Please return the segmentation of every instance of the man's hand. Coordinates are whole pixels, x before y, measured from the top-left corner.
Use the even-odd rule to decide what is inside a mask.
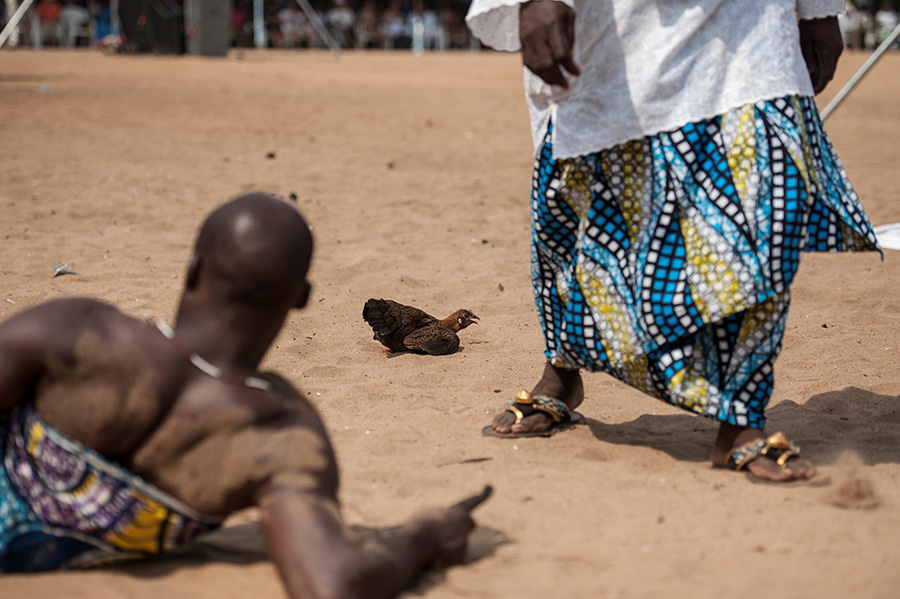
[[[833,78],[839,57],[843,50],[843,42],[837,18],[834,16],[821,19],[807,20],[801,20],[798,25],[800,34],[801,49],[809,71],[815,93],[820,93]]]
[[[436,515],[421,518],[389,530],[386,535],[377,539],[377,548],[362,545],[352,538],[342,521],[333,491],[298,492],[289,486],[269,483],[263,488],[256,499],[262,510],[262,522],[268,549],[291,598],[322,597],[353,597],[359,599],[396,596],[425,569],[461,563],[464,559],[468,535],[475,526],[469,513],[492,493],[488,486],[481,494],[469,498]]]
[[[490,496],[493,488],[487,485],[481,494],[462,500],[429,522],[430,526],[438,545],[438,554],[433,566],[439,568],[462,563],[464,561],[468,537],[475,525],[470,513]]]
[[[569,84],[562,70],[563,69],[576,76],[580,74],[580,69],[574,61],[572,54],[575,40],[575,15],[573,10],[564,3],[553,0],[531,0],[521,5],[520,12],[520,34],[523,62],[526,67],[548,84],[568,88]]]

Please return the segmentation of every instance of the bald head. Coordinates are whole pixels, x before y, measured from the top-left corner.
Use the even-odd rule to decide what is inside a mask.
[[[309,291],[306,275],[310,263],[313,243],[311,233],[301,215],[287,203],[270,195],[255,193],[240,196],[218,208],[205,220],[198,237],[194,257],[188,279],[188,286],[196,285],[199,272],[204,274],[213,294],[226,301],[258,307],[294,306],[299,307],[305,304]]]

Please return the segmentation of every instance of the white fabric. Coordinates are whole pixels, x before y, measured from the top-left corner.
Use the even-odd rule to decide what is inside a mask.
[[[798,18],[803,20],[816,19],[836,15],[843,12],[845,8],[845,0],[797,0],[797,12]]]
[[[549,120],[554,120],[553,145],[555,158],[584,155],[724,113],[740,105],[793,94],[814,95],[799,45],[797,19],[828,16],[843,11],[844,0],[562,0],[575,9],[575,60],[581,69],[581,76],[570,79],[569,90],[547,84],[525,68],[525,89],[530,111],[535,152],[540,148]],[[520,50],[518,26],[519,7],[525,0],[473,0],[466,20],[471,30],[483,43],[500,51]]]
[[[873,230],[877,238],[879,245],[884,249],[900,250],[900,223],[893,223],[874,227]]]

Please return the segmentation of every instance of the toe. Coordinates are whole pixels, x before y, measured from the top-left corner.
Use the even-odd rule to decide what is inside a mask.
[[[512,427],[515,422],[515,417],[510,411],[503,411],[495,416],[492,423],[492,430],[496,433],[503,434],[507,434],[511,432]]]
[[[764,457],[760,457],[748,463],[746,469],[757,478],[774,482],[785,482],[792,478],[789,470],[780,466],[770,459]]]
[[[529,433],[544,432],[550,427],[552,420],[549,416],[543,413],[535,413],[525,418],[520,422],[511,427],[511,431],[514,433]]]

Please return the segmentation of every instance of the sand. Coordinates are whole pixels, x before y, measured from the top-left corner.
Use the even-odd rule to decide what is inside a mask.
[[[235,52],[225,59],[105,55],[91,51],[0,52],[0,319],[48,299],[81,294],[112,302],[133,315],[172,318],[196,226],[214,206],[243,191],[262,190],[292,198],[313,226],[317,245],[313,269],[314,295],[308,309],[293,315],[265,362],[297,384],[321,410],[333,438],[342,470],[341,497],[347,522],[367,529],[393,525],[423,510],[444,506],[491,483],[497,492],[479,511],[470,564],[424,577],[409,596],[437,598],[781,598],[897,597],[900,559],[900,254],[806,255],[798,277],[770,414],[770,430],[785,430],[821,468],[814,486],[753,485],[743,475],[711,468],[707,456],[717,425],[655,401],[603,375],[586,376],[585,426],[549,439],[499,440],[480,436],[481,427],[518,389],[532,386],[542,369],[542,342],[529,282],[528,223],[531,145],[518,56],[462,53],[414,57],[406,53],[347,53],[338,60],[326,52]],[[0,598],[282,598],[284,593],[262,546],[254,510],[234,516],[224,532],[230,549],[100,571],[0,577]],[[900,221],[900,54],[887,56],[826,125],[875,225]],[[416,305],[440,316],[469,307],[482,322],[462,332],[462,350],[453,356],[384,356],[360,315],[368,297],[384,297]],[[822,106],[867,57],[848,52]],[[52,277],[55,264],[66,264],[78,274]]]

